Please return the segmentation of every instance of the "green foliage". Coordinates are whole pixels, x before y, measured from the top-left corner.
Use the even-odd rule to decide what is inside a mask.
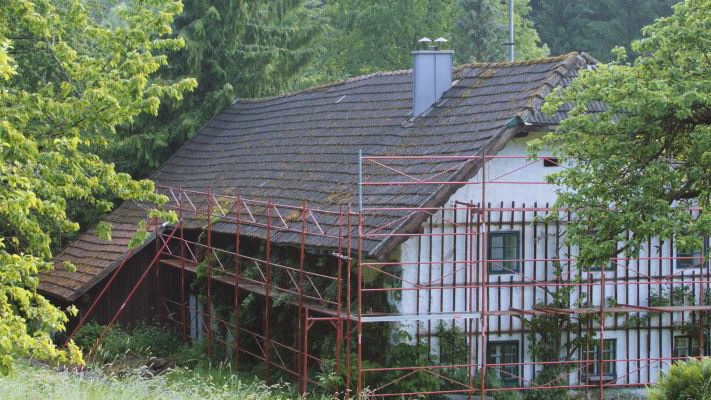
[[[649,400],[685,400],[689,399],[702,400],[707,400],[711,399],[711,358],[705,358],[700,360],[695,359],[681,362],[677,362],[671,366],[668,372],[663,374],[660,380],[648,389],[648,396]]]
[[[598,316],[586,314],[544,313],[528,317],[521,317],[522,324],[526,331],[529,344],[529,351],[533,359],[539,362],[567,361],[574,360],[581,350],[590,345],[596,334],[586,327],[599,320]],[[576,368],[575,364],[562,364],[550,363],[543,366],[542,370],[538,371],[533,381],[541,389],[526,391],[523,397],[527,400],[563,400],[568,398],[568,391],[564,389],[546,389],[547,386],[563,386],[568,384],[568,373]],[[537,306],[563,310],[578,307],[588,306],[586,296],[581,293],[574,297],[575,286],[563,286],[547,291],[548,302],[539,302]],[[562,281],[563,272],[560,264],[556,264],[555,277],[558,282]],[[576,279],[580,283],[579,270]],[[566,337],[569,332],[572,336]]]
[[[549,97],[544,107],[547,112],[553,112],[565,104],[573,108],[558,130],[565,134],[552,134],[531,148],[535,151],[547,143],[561,159],[573,161],[572,167],[550,177],[550,181],[569,189],[559,193],[557,207],[576,210],[574,222],[568,228],[568,240],[580,248],[579,263],[598,266],[616,253],[635,254],[650,236],[665,240],[674,239],[682,249],[700,245],[700,238],[711,235],[711,173],[711,59],[707,56],[711,51],[711,0],[688,0],[674,6],[674,14],[643,29],[645,38],[633,43],[632,50],[641,55],[631,64],[600,64],[593,70],[585,70],[566,90],[559,89]],[[604,112],[588,113],[588,104],[599,100],[608,107]],[[701,207],[698,213],[688,213],[687,206]]]
[[[439,340],[439,360],[440,364],[444,364],[459,365],[468,363],[469,350],[465,334],[461,329],[456,326],[449,327],[442,322],[441,321],[437,327],[437,336]]]
[[[456,59],[461,62],[495,62],[508,61],[508,53],[509,47],[505,44],[509,42],[508,7],[507,1],[493,0],[457,0],[457,17],[454,27],[454,42]],[[529,0],[515,0],[514,5],[514,28],[515,60],[521,60],[534,59],[549,55],[549,49],[540,39],[533,22],[530,18],[531,8]]]
[[[146,176],[163,162],[213,116],[232,103],[235,97],[258,97],[277,94],[289,88],[298,74],[312,58],[317,50],[311,45],[322,29],[316,15],[309,14],[303,6],[304,0],[223,0],[207,2],[198,0],[186,0],[184,12],[175,20],[175,30],[185,42],[185,48],[168,56],[168,65],[157,72],[159,81],[179,79],[185,76],[196,77],[198,88],[180,101],[164,102],[157,116],[139,118],[118,130],[122,141],[107,154],[121,170],[129,172],[134,176]]]
[[[617,46],[625,46],[629,50],[632,41],[641,37],[640,29],[660,17],[668,16],[671,12],[671,5],[679,0],[598,0],[594,1],[566,0],[532,0],[533,11],[531,16],[543,41],[548,44],[553,54],[563,54],[573,51],[585,51],[600,60],[611,61],[610,50]]]
[[[547,45],[543,42],[539,36],[533,20],[530,17],[532,9],[530,4],[530,0],[514,0],[514,30],[515,60],[527,60],[539,58],[549,55],[550,51]],[[500,7],[504,7],[503,3],[499,2]]]
[[[100,363],[111,361],[124,356],[147,357],[151,356],[160,357],[170,357],[175,355],[184,345],[179,335],[168,329],[142,325],[127,329],[115,325],[110,328],[102,340],[93,361]],[[95,323],[88,323],[80,328],[74,338],[74,343],[86,353],[94,346],[105,327]]]
[[[384,71],[411,68],[411,51],[416,49],[418,39],[426,36],[432,39],[442,36],[448,37],[453,25],[454,0],[394,0],[390,1],[368,0],[339,0],[328,3],[318,11],[328,21],[329,29],[319,42],[323,48],[318,61],[308,68],[298,87],[304,88],[316,84],[379,71]]]
[[[140,370],[117,376],[93,368],[80,372],[58,372],[39,366],[31,366],[24,362],[19,364],[15,373],[8,376],[0,376],[0,392],[5,400],[50,399],[115,400],[186,400],[203,399],[226,400],[231,399],[268,400],[289,400],[299,398],[294,387],[285,385],[266,386],[254,379],[237,376],[230,369],[220,368],[189,370],[178,368],[150,378],[143,377]],[[331,397],[310,394],[309,399],[327,400]]]
[[[152,181],[133,181],[129,175],[116,172],[112,164],[104,162],[97,154],[110,143],[116,126],[130,122],[142,114],[156,114],[162,99],[179,100],[185,92],[196,87],[193,79],[151,81],[152,75],[167,62],[167,54],[183,46],[183,40],[170,37],[174,16],[182,11],[182,4],[176,0],[125,1],[113,7],[104,7],[112,16],[110,20],[102,20],[100,8],[90,9],[80,0],[2,0],[0,6],[0,162],[0,372],[7,373],[16,356],[29,356],[56,362],[81,363],[81,355],[73,344],[66,351],[54,348],[50,334],[63,330],[68,316],[37,294],[37,273],[53,268],[50,260],[54,239],[74,233],[79,227],[67,211],[79,204],[87,214],[96,211],[104,213],[113,209],[113,199],[160,202],[165,198],[154,194]],[[109,225],[101,224],[98,233],[103,237],[110,237]]]
[[[506,56],[505,52],[508,47],[503,46],[507,41],[507,25],[501,23],[506,16],[502,15],[502,8],[497,6],[498,0],[457,0],[457,6],[460,13],[455,23],[454,36],[455,60],[466,62],[476,61],[481,62],[491,62],[503,60]]]
[[[551,365],[538,372],[532,382],[532,385],[540,385],[540,389],[526,391],[523,396],[524,400],[565,400],[570,398],[568,391],[564,388],[548,389],[543,388],[547,386],[564,386],[568,385],[567,373],[571,367],[556,365]]]

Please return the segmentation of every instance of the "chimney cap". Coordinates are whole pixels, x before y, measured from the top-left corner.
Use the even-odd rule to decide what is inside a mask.
[[[439,44],[441,43],[445,43],[449,41],[442,37],[440,37],[436,39],[435,38],[434,42]]]
[[[418,43],[431,43],[432,41],[432,40],[426,37],[424,37],[419,40],[418,39]]]

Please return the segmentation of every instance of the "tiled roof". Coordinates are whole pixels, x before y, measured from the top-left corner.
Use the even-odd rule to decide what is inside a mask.
[[[458,67],[454,73],[455,83],[433,108],[418,118],[412,119],[412,71],[377,73],[297,93],[261,100],[240,100],[220,113],[151,176],[156,184],[226,194],[239,194],[246,197],[299,206],[304,200],[312,207],[334,209],[345,202],[357,203],[359,149],[366,155],[476,155],[485,151],[492,155],[521,129],[521,125],[513,126],[512,121],[533,122],[540,124],[556,123],[558,119],[540,115],[539,108],[545,96],[557,85],[565,84],[577,74],[577,70],[591,64],[591,59],[573,52],[563,56],[523,62],[475,64]],[[42,275],[40,290],[58,297],[73,301],[113,268],[126,249],[127,238],[143,210],[125,202],[108,219],[114,223],[114,242],[98,240],[89,230],[57,255],[57,260],[72,259],[78,272],[67,272],[60,269]],[[368,206],[414,207],[443,205],[456,188],[452,185],[366,186],[363,199]],[[477,169],[474,163],[424,161],[402,167],[411,176],[428,176],[441,172],[443,181],[469,179]],[[418,228],[424,217],[403,218],[403,214],[392,212],[369,216],[364,225],[375,227],[390,223],[402,234]],[[380,241],[370,240],[362,244],[370,257],[384,256],[407,237],[400,236]],[[279,232],[271,239],[284,243],[298,243],[299,234]],[[335,247],[332,239],[312,237],[308,245],[314,247]],[[402,180],[399,176],[380,170],[371,180]],[[215,229],[232,233],[235,228],[226,223],[217,223]],[[264,232],[246,229],[243,234],[260,237]],[[327,229],[337,221],[319,221]]]

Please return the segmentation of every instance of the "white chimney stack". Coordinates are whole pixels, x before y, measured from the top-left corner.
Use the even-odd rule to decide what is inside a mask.
[[[413,51],[413,118],[422,114],[441,98],[442,94],[451,87],[452,81],[453,51],[449,50],[440,50],[436,47],[429,47],[428,50]],[[419,42],[430,44],[431,40],[423,37]],[[442,38],[439,38],[435,41],[438,45],[447,41]]]

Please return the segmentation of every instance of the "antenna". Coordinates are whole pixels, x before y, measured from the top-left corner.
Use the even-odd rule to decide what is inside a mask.
[[[514,43],[514,0],[508,0],[509,10],[509,44],[508,42],[509,50],[509,62],[515,62]]]

